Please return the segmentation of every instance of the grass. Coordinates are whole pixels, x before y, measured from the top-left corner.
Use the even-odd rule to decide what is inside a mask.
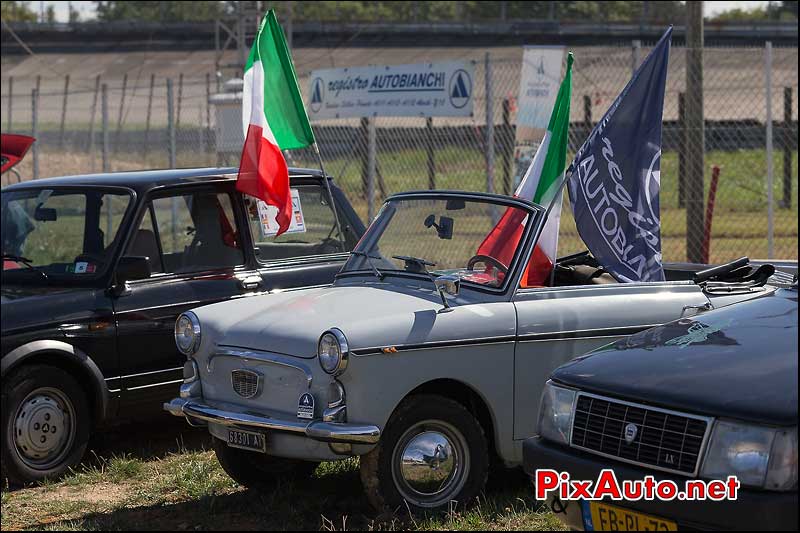
[[[404,513],[378,515],[368,505],[361,489],[357,459],[320,464],[312,479],[286,483],[265,494],[240,487],[223,472],[209,446],[205,431],[186,428],[178,420],[156,425],[147,435],[134,427],[122,428],[98,438],[82,467],[58,481],[19,490],[2,492],[2,530],[108,530],[165,529],[190,530],[201,529],[252,530],[377,530],[549,530],[563,528],[550,511],[538,510],[527,479],[518,472],[502,473],[494,477],[475,505],[467,510],[413,518]]]

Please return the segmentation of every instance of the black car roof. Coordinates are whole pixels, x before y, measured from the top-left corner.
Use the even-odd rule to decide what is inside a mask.
[[[30,188],[69,186],[114,186],[131,188],[139,192],[144,192],[157,187],[182,183],[227,180],[235,180],[239,168],[233,167],[209,167],[201,168],[127,171],[57,177],[26,181],[4,187],[3,191],[18,190]],[[289,172],[291,177],[322,177],[322,172],[316,169],[290,168]]]

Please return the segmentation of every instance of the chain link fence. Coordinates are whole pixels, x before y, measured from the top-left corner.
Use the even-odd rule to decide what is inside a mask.
[[[704,48],[703,95],[687,93],[687,49],[675,46],[671,52],[664,110],[661,174],[661,219],[664,257],[666,261],[705,260],[716,263],[741,256],[798,259],[798,205],[797,134],[798,100],[797,48]],[[185,76],[179,74],[182,58],[164,73],[152,74],[140,69],[121,74],[75,79],[43,70],[42,75],[2,76],[2,131],[31,134],[37,137],[36,151],[19,166],[22,179],[106,171],[238,164],[238,152],[219,146],[215,107],[208,100],[219,88],[212,74]],[[484,51],[472,50],[457,57],[475,63],[473,117],[461,118],[387,117],[317,121],[313,125],[328,173],[333,175],[365,221],[374,215],[385,196],[404,190],[429,188],[513,192],[515,169],[514,151],[516,107],[522,61],[522,47]],[[570,158],[653,46],[627,43],[621,46],[572,48],[575,54],[570,129]],[[584,249],[565,199],[558,253],[564,254]],[[310,149],[287,153],[291,164],[315,168],[318,162]],[[298,65],[301,89],[308,91],[311,72]],[[439,59],[437,49],[421,51],[416,62]],[[701,103],[704,126],[687,114]],[[3,176],[3,185],[18,179],[12,173]],[[359,66],[375,61],[360,54]],[[768,113],[767,91],[772,103]]]

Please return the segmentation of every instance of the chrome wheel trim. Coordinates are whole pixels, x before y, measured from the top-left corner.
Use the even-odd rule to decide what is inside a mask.
[[[446,422],[438,420],[425,420],[417,423],[407,429],[394,447],[391,464],[393,481],[401,496],[411,504],[424,508],[433,508],[445,505],[452,501],[465,485],[470,469],[470,461],[469,452],[465,437],[457,428]]]
[[[24,465],[35,470],[49,470],[61,463],[71,450],[75,437],[75,411],[71,401],[63,392],[55,388],[43,387],[30,392],[20,404],[16,411],[13,425],[9,428],[13,433],[13,439],[17,456]]]

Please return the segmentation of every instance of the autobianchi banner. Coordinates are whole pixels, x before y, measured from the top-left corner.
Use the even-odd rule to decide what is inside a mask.
[[[472,62],[448,62],[416,64],[378,66],[317,70],[313,71],[310,80],[307,109],[310,119],[325,119],[379,116],[418,116],[423,117],[446,116],[455,117],[473,115],[473,92],[474,66]]]

